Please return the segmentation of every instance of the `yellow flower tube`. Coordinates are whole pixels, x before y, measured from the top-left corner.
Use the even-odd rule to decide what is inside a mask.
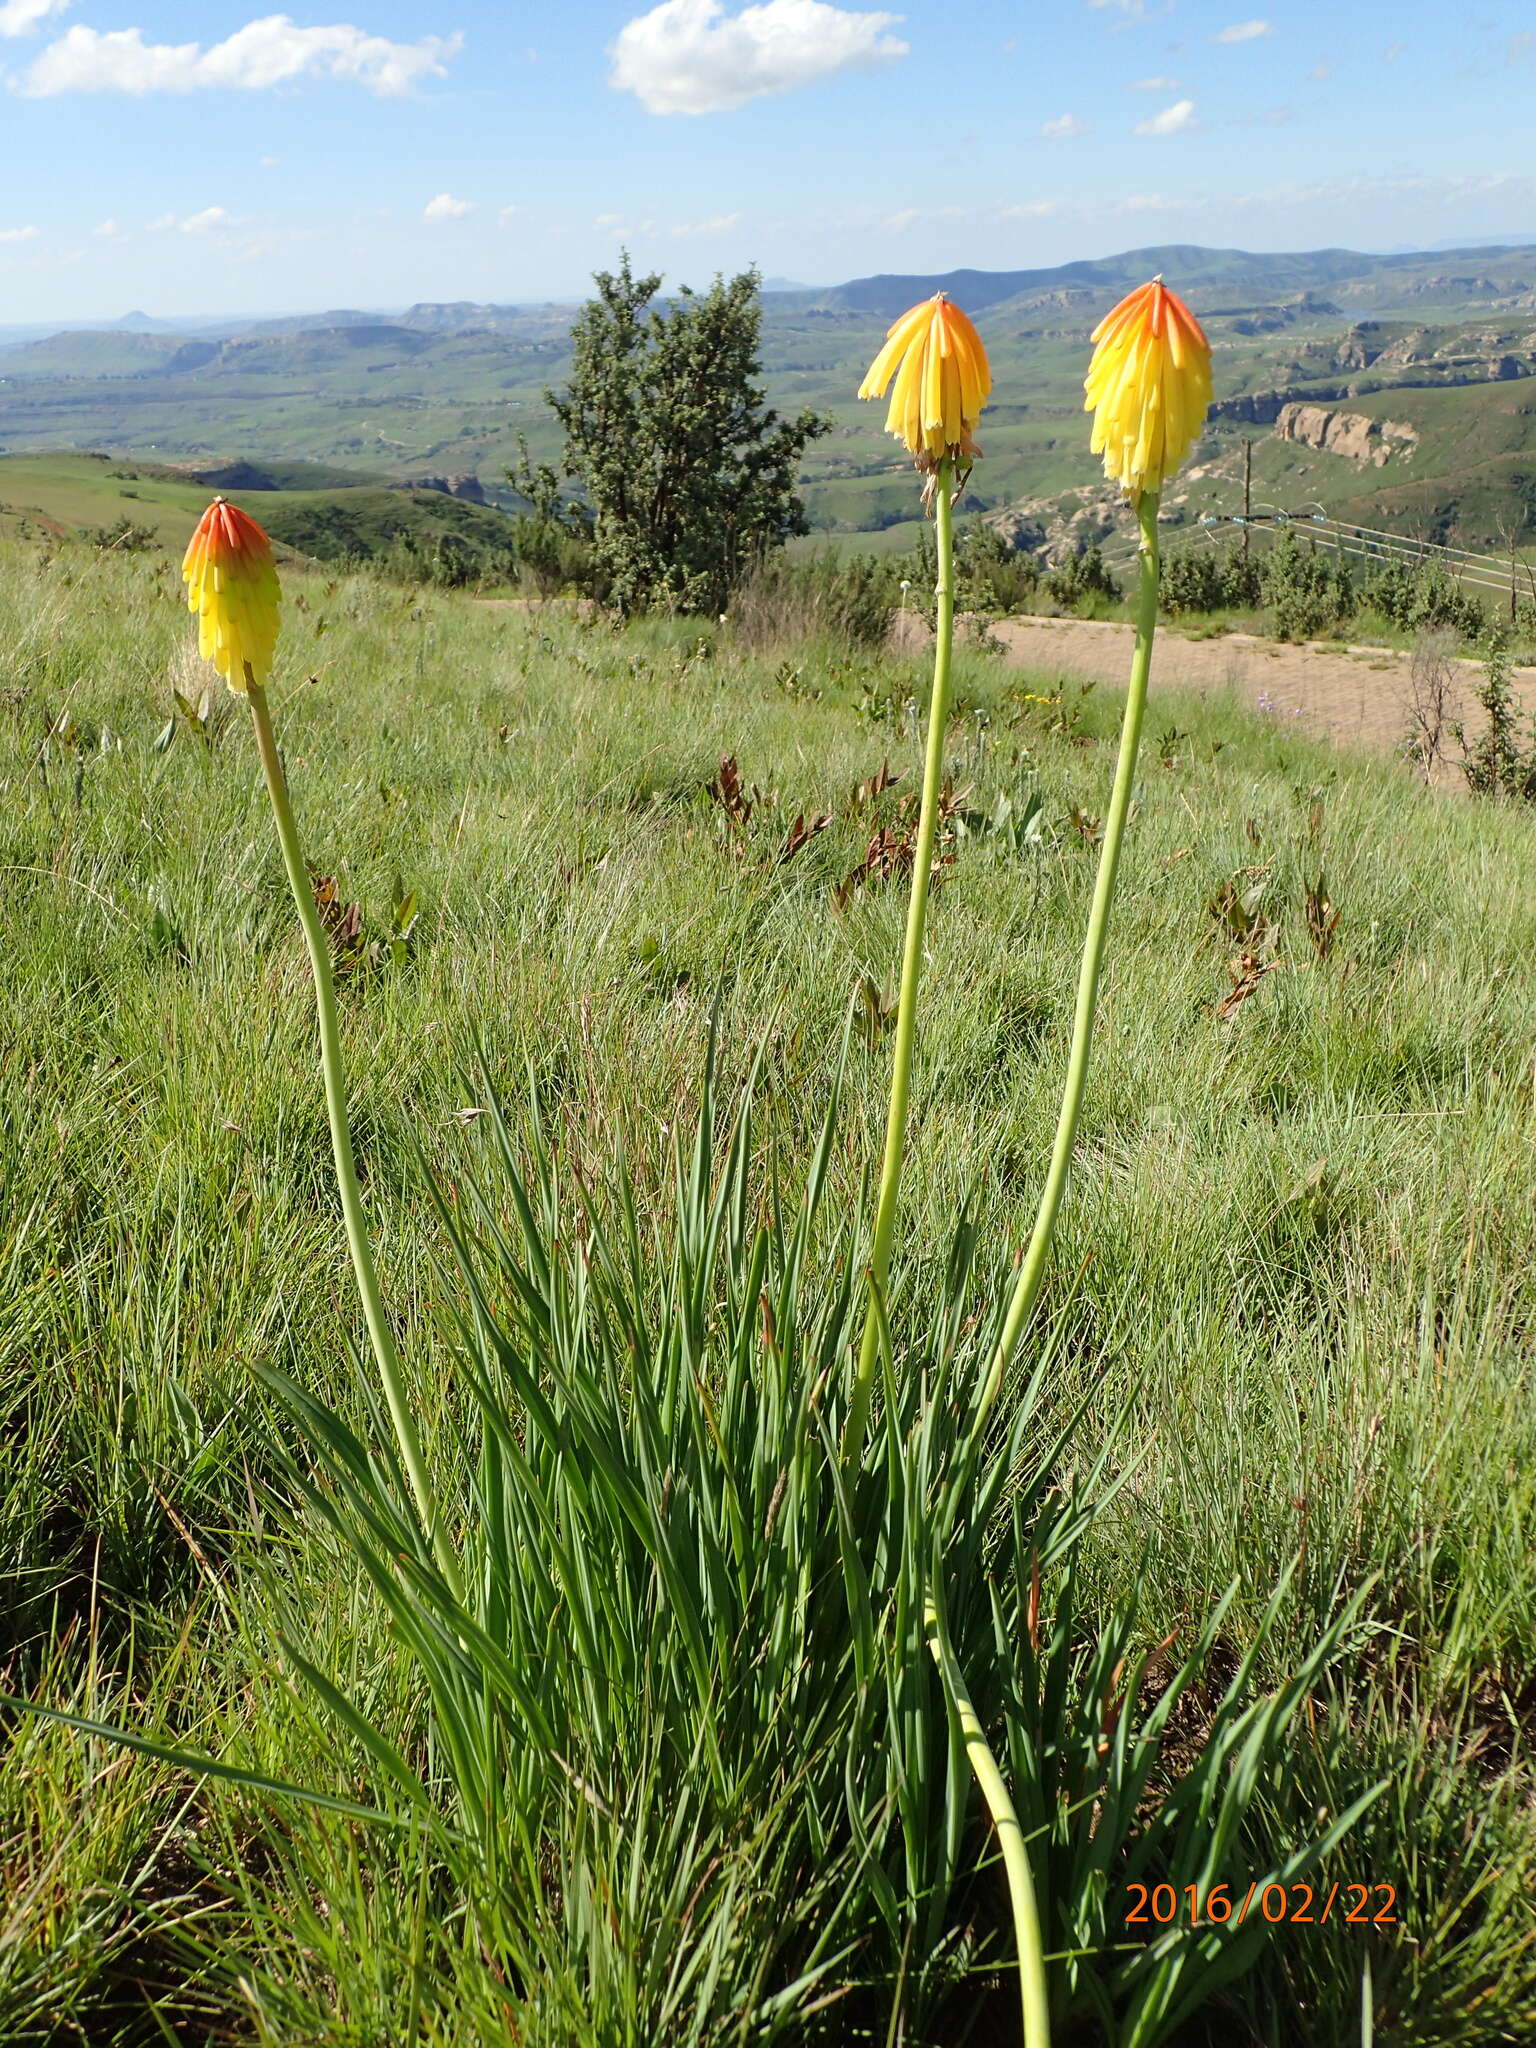
[[[1094,412],[1091,452],[1103,455],[1105,473],[1134,500],[1144,492],[1160,493],[1165,479],[1180,467],[1201,433],[1212,395],[1210,344],[1185,303],[1157,277],[1122,300],[1092,332],[1094,350],[1085,384],[1085,409]]]
[[[991,388],[990,367],[979,334],[965,313],[942,292],[908,311],[891,326],[883,346],[859,388],[860,399],[881,398],[894,381],[886,423],[887,431],[904,443],[922,473],[933,476],[946,455],[966,468],[980,453],[972,437]]]

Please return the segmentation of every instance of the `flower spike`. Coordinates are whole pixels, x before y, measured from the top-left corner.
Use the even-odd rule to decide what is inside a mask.
[[[886,429],[908,448],[920,472],[931,478],[947,455],[963,470],[980,454],[972,437],[992,384],[985,348],[971,320],[942,292],[908,311],[890,327],[885,343],[859,388],[860,399],[881,398],[894,378]]]
[[[1129,499],[1160,492],[1166,479],[1178,470],[1200,435],[1212,395],[1210,346],[1188,306],[1158,278],[1126,296],[1092,332],[1094,351],[1085,384],[1085,409],[1094,412],[1092,452],[1103,455],[1106,476],[1120,483]]]
[[[190,610],[199,618],[199,654],[214,664],[235,692],[245,693],[251,683],[262,684],[269,673],[278,630],[279,587],[268,536],[254,520],[220,497],[204,513],[187,547],[182,567]]]

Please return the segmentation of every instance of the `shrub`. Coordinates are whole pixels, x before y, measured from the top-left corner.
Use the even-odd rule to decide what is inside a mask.
[[[1366,580],[1361,594],[1364,603],[1403,630],[1413,632],[1448,630],[1468,639],[1479,639],[1487,625],[1487,617],[1479,601],[1436,564],[1411,564],[1399,560],[1381,563]]]
[[[1516,797],[1528,802],[1536,800],[1536,742],[1521,735],[1520,704],[1515,692],[1507,646],[1500,634],[1489,640],[1482,679],[1472,692],[1484,715],[1484,728],[1472,747],[1467,749],[1465,732],[1459,725],[1454,729],[1464,751],[1462,767],[1469,789],[1480,795]]]
[[[1259,574],[1262,600],[1272,613],[1276,636],[1285,641],[1311,638],[1352,617],[1356,608],[1355,590],[1345,563],[1320,551],[1315,542],[1305,547],[1295,533],[1285,532],[1276,540]]]
[[[158,533],[152,528],[136,524],[125,515],[113,522],[99,527],[88,527],[81,529],[81,537],[97,550],[124,553],[142,552],[162,546]],[[122,493],[126,496],[136,495],[132,493]]]
[[[479,541],[449,530],[426,534],[398,531],[392,536],[386,549],[375,559],[382,573],[394,580],[425,583],[444,589],[461,589],[488,583],[503,583],[516,579],[519,559],[509,543]]]
[[[598,562],[586,520],[568,510],[563,516],[552,516],[536,511],[514,517],[512,544],[520,580],[541,598],[570,594],[605,601],[609,591],[609,580]]]
[[[955,552],[957,608],[962,611],[986,611],[1006,613],[1027,609],[1040,584],[1040,567],[1029,553],[1014,547],[994,528],[975,516],[957,534]]]
[[[1087,600],[1119,601],[1122,595],[1121,586],[1104,564],[1100,547],[1096,542],[1085,549],[1080,549],[1049,572],[1045,578],[1045,588],[1049,596],[1064,609],[1073,610]]]
[[[1164,558],[1161,574],[1161,600],[1164,610],[1173,615],[1250,607],[1260,601],[1259,569],[1235,547],[1216,548],[1202,546],[1185,548]]]
[[[1172,554],[1163,561],[1161,569],[1161,601],[1164,610],[1171,614],[1214,611],[1220,608],[1223,601],[1220,568],[1216,555],[1206,548],[1191,548]]]

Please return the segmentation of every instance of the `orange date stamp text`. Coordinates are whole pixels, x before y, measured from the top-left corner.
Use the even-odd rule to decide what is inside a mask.
[[[1124,1918],[1127,1925],[1240,1925],[1255,1918],[1271,1924],[1323,1924],[1332,1921],[1361,1926],[1397,1925],[1395,1886],[1383,1883],[1336,1882],[1325,1888],[1300,1882],[1259,1884],[1255,1879],[1243,1891],[1223,1883],[1211,1887],[1129,1884]]]

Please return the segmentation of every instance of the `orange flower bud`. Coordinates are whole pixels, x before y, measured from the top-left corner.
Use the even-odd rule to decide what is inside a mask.
[[[190,609],[199,619],[199,654],[218,668],[232,689],[243,693],[251,683],[262,684],[269,673],[278,630],[279,586],[268,537],[260,526],[232,504],[219,497],[205,512],[188,544],[182,567]]]

